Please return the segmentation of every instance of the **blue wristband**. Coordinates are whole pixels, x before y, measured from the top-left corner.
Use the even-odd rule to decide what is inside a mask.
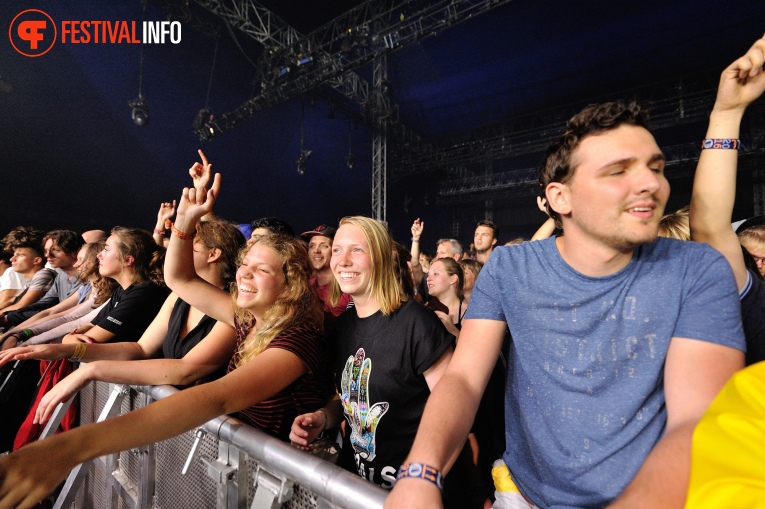
[[[434,467],[420,463],[411,462],[403,464],[398,470],[397,479],[410,478],[419,478],[433,483],[439,490],[443,490],[443,481],[442,474]]]
[[[710,139],[703,139],[701,149],[730,149],[735,150],[739,148],[740,144],[740,139],[732,139],[712,138]]]

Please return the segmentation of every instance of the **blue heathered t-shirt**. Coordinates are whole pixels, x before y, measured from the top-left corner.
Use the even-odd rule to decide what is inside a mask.
[[[672,336],[696,339],[745,350],[738,293],[732,271],[723,256],[706,245],[663,238],[635,249],[633,258],[623,270],[605,277],[588,277],[572,269],[560,256],[554,238],[495,249],[476,282],[465,319],[507,320],[512,337],[508,363],[505,405],[507,447],[504,458],[520,490],[539,507],[603,507],[618,496],[629,483],[665,430],[666,414],[663,380],[664,361]]]

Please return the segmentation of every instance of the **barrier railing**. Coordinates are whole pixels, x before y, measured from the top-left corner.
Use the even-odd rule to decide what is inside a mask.
[[[54,508],[136,509],[143,508],[167,509],[176,508],[190,509],[289,508],[302,509],[383,508],[386,492],[361,478],[331,463],[297,449],[229,416],[222,416],[207,422],[204,426],[168,440],[96,459],[76,467],[70,474],[56,501]],[[80,411],[82,424],[112,417],[174,394],[178,390],[169,386],[133,387],[95,382],[80,392]],[[44,432],[43,437],[52,434],[72,400],[59,405]]]

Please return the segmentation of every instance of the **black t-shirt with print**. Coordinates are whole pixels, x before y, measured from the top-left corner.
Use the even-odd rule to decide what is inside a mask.
[[[423,375],[453,343],[454,339],[433,312],[411,299],[388,317],[379,312],[365,318],[359,318],[355,310],[350,310],[340,315],[330,336],[335,349],[336,383],[349,429],[344,449],[353,452],[356,470],[360,476],[386,489],[394,487],[397,470],[406,457],[413,443],[430,390]]]
[[[161,287],[150,281],[145,281],[141,283],[132,285],[126,289],[117,287],[107,304],[91,322],[94,326],[98,326],[115,334],[114,342],[133,342],[138,340],[160,310],[169,292],[166,288]]]

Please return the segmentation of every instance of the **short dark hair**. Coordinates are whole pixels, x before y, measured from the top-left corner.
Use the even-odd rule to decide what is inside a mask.
[[[600,104],[592,104],[586,107],[568,121],[565,131],[559,138],[550,145],[545,154],[539,176],[539,183],[543,196],[548,185],[553,182],[565,183],[573,177],[572,155],[586,137],[613,130],[623,125],[629,125],[641,127],[648,129],[648,117],[646,108],[635,101],[627,103],[619,101]],[[560,220],[559,214],[552,209],[548,202],[546,206],[550,216],[559,224]]]
[[[12,264],[11,263],[12,251],[7,249],[6,243],[4,239],[0,241],[0,259],[8,265]]]
[[[76,232],[69,230],[54,230],[47,233],[43,239],[43,245],[50,239],[62,249],[66,254],[76,254],[85,243],[81,235]]]
[[[254,230],[258,228],[264,228],[273,233],[278,233],[293,237],[295,236],[294,231],[290,225],[284,221],[274,217],[266,217],[255,220],[251,224],[251,229]]]
[[[493,230],[493,236],[496,240],[498,237],[498,227],[493,221],[486,219],[479,221],[476,226],[476,229],[481,226],[487,227]]]
[[[11,252],[19,248],[28,248],[33,251],[35,256],[44,257],[43,246],[45,233],[41,230],[31,227],[25,227],[21,226],[12,230],[5,236],[3,240],[6,244],[5,249]]]

